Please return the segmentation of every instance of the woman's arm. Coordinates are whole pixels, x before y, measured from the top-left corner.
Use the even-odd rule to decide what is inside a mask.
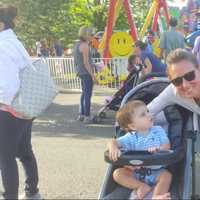
[[[152,72],[152,65],[148,57],[146,57],[144,61],[145,67],[144,69],[143,67],[143,73],[144,75],[148,74]]]
[[[161,93],[148,104],[148,108],[149,110],[154,116],[164,109],[165,107],[174,103],[175,102],[174,99],[176,98],[171,84],[165,88]]]

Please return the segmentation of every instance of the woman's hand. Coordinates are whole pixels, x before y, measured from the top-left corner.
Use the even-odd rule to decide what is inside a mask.
[[[97,84],[98,84],[98,80],[94,74],[92,74],[92,78],[94,83]]]

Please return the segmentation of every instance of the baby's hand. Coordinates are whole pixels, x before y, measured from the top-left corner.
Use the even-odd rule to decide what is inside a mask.
[[[158,147],[150,147],[149,149],[148,147],[148,152],[153,153],[155,153],[159,151],[161,149]]]
[[[114,146],[111,146],[109,149],[109,156],[110,160],[117,161],[117,160],[120,156],[121,155],[121,151],[119,150],[120,149]]]

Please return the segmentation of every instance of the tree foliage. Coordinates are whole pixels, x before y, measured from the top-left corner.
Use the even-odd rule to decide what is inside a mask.
[[[74,42],[77,38],[77,34],[80,26],[84,25],[88,25],[94,27],[96,31],[103,31],[106,25],[107,15],[108,10],[109,0],[1,0],[2,2],[9,3],[16,5],[19,9],[19,13],[18,22],[16,30],[19,36],[24,42],[26,45],[31,46],[35,45],[35,41],[42,38],[46,38],[50,42],[57,38],[66,46],[69,44]],[[144,0],[130,0],[132,6],[134,19],[137,26],[139,29],[143,25],[145,17],[147,13],[149,8],[148,1]],[[125,13],[122,8],[120,12],[116,25],[114,29],[117,30],[127,30],[128,28],[127,19]]]

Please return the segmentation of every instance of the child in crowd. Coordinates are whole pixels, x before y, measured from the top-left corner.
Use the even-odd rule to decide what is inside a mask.
[[[124,136],[112,140],[109,144],[109,156],[111,160],[116,161],[121,154],[121,150],[125,151],[138,150],[146,150],[153,153],[160,150],[170,150],[170,145],[169,140],[163,128],[159,126],[153,126],[153,119],[146,106],[143,101],[135,100],[129,102],[119,109],[117,113],[116,118],[121,128],[127,132]],[[154,188],[153,193],[152,199],[171,199],[169,191],[168,193],[170,187],[172,176],[170,172],[162,166],[149,166],[151,173],[147,175],[141,180],[140,171],[141,173],[142,168],[138,167],[128,166],[124,166],[123,168],[119,168],[114,171],[113,176],[114,180],[119,184],[125,187],[132,189],[136,191],[137,198],[142,199]]]

